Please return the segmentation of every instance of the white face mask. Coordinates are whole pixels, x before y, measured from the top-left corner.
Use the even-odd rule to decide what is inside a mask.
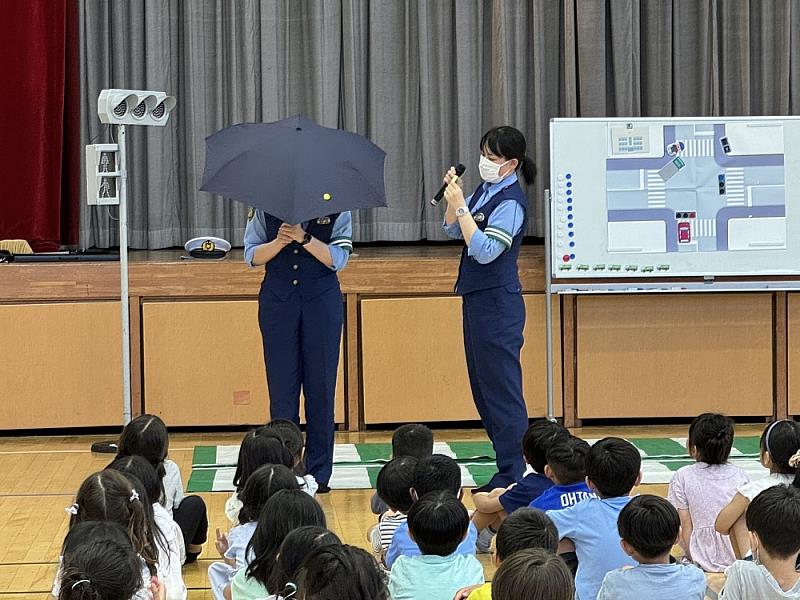
[[[503,179],[499,173],[500,169],[511,161],[500,164],[495,163],[481,154],[479,162],[479,172],[482,179],[489,183],[497,183]]]

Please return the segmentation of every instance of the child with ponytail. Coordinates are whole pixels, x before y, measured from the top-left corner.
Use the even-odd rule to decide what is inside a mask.
[[[139,492],[124,475],[116,471],[107,469],[91,475],[80,486],[74,503],[65,510],[70,516],[69,531],[84,522],[101,521],[116,523],[124,528],[134,550],[150,575],[143,584],[143,589],[137,594],[136,599],[148,600],[153,597],[150,591],[151,580],[158,581],[158,553],[154,533],[154,524],[149,517]],[[57,599],[61,590],[62,573],[60,569],[56,576],[52,592]],[[159,584],[159,589],[163,592],[165,588]]]
[[[707,572],[721,572],[735,561],[735,556],[729,539],[715,531],[714,523],[721,510],[732,500],[738,488],[748,483],[751,479],[742,469],[730,463],[729,459],[734,439],[734,421],[721,414],[704,413],[694,419],[689,427],[687,448],[695,463],[681,468],[675,473],[669,486],[668,499],[677,510],[681,521],[680,544],[686,557]]]
[[[780,420],[772,423],[764,431],[760,440],[760,460],[762,465],[769,470],[769,475],[740,486],[730,503],[723,508],[716,520],[715,527],[718,533],[729,536],[737,558],[744,558],[750,551],[750,538],[744,516],[751,501],[763,491],[773,486],[783,484],[793,484],[797,475],[797,463],[800,458],[797,454],[800,449],[800,425],[792,420]]]
[[[135,553],[124,528],[117,523],[97,521],[92,521],[78,524],[69,531],[64,542],[63,558],[60,570],[60,589],[57,600],[129,600],[142,597],[139,592],[146,593],[148,589],[143,587],[143,582],[151,580],[146,567],[143,577],[141,560]]]

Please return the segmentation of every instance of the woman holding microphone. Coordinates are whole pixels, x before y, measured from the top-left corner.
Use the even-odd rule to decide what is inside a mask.
[[[535,164],[526,154],[526,142],[522,133],[509,125],[490,129],[481,139],[479,169],[483,182],[465,199],[460,181],[452,167],[445,176],[447,208],[443,227],[448,236],[464,241],[455,292],[462,297],[463,331],[466,359],[473,399],[495,451],[498,471],[487,485],[475,491],[489,491],[496,488],[505,488],[523,477],[525,466],[522,451],[522,439],[528,425],[527,408],[523,397],[520,358],[525,320],[525,310],[517,266],[518,258],[527,220],[527,199],[518,181],[518,171],[529,185],[535,177]]]

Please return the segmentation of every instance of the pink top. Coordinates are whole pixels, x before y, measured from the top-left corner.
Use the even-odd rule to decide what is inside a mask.
[[[722,572],[736,560],[728,537],[716,532],[714,526],[717,516],[735,495],[739,486],[749,482],[749,477],[742,469],[730,463],[719,465],[709,465],[702,461],[681,468],[675,473],[669,485],[668,500],[678,509],[688,510],[691,518],[693,527],[689,543],[690,558],[706,572]]]

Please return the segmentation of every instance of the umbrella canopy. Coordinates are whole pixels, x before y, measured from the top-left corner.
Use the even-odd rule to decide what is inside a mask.
[[[308,118],[299,115],[271,123],[243,123],[226,128],[206,138],[206,161],[201,190],[216,193],[261,209],[287,223],[294,224],[345,211],[386,205],[384,179],[385,152],[367,139],[354,133],[323,127]]]

